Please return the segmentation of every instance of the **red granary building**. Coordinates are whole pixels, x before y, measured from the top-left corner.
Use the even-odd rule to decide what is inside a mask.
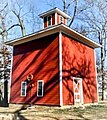
[[[96,74],[95,51],[94,49],[100,47],[100,45],[94,42],[80,34],[76,32],[67,26],[67,21],[70,17],[66,14],[57,8],[51,10],[41,14],[40,17],[43,18],[43,29],[37,32],[27,36],[14,40],[7,42],[7,44],[13,46],[13,62],[11,82],[10,103],[22,103],[42,105],[50,105],[61,106],[66,105],[81,104],[94,103],[98,102],[97,85]]]

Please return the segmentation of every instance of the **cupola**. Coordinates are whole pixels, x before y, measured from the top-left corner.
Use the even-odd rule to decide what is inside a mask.
[[[61,23],[65,24],[66,26],[67,24],[67,19],[71,19],[69,18],[71,17],[59,9],[57,8],[53,8],[55,9],[52,9],[39,15],[42,19],[43,17],[43,28],[49,27],[53,25],[57,25]]]

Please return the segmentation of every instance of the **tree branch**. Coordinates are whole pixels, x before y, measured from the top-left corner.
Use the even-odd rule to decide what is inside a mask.
[[[19,26],[21,26],[19,24],[15,24],[13,25],[6,30],[6,32],[7,32],[14,27]],[[1,33],[0,31],[0,35],[2,35],[5,31],[4,29]]]
[[[4,11],[4,10],[8,5],[8,3],[6,3],[6,4],[2,10],[0,10],[0,13]]]
[[[71,26],[74,20],[76,15],[77,9],[78,0],[75,0],[75,4],[73,16],[71,22],[70,20],[69,28]]]

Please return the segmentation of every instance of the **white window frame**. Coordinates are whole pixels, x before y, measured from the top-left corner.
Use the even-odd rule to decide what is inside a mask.
[[[47,18],[47,27],[52,25],[52,15],[49,15]],[[49,24],[49,17],[51,17],[51,24],[49,26],[48,22]]]
[[[22,83],[21,81],[21,96],[26,96],[27,89],[27,82],[23,81]],[[26,84],[25,87],[25,95],[22,94],[22,90],[23,86],[22,87],[23,83],[25,83]]]
[[[42,80],[38,80],[37,83],[37,97],[43,97],[44,87],[44,81]],[[39,95],[38,92],[39,82],[42,82],[42,95]]]
[[[77,80],[81,82],[80,85],[81,89],[80,90],[80,95],[81,93],[80,98],[80,102],[81,100],[80,104],[83,104],[84,103],[83,96],[83,89],[82,78],[77,77],[73,77],[73,90],[74,88],[74,81]],[[75,98],[74,100],[74,105],[75,103]],[[75,94],[75,93],[74,92],[74,94]]]

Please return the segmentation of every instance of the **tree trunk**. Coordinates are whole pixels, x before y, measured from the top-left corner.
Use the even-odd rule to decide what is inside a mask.
[[[104,60],[103,53],[104,55],[103,51],[103,47],[101,47],[101,73],[102,85],[102,100],[104,100]]]
[[[66,0],[63,0],[63,5],[64,3],[63,10],[66,14],[67,13],[67,9]]]
[[[1,35],[2,35],[2,53],[1,53],[3,57],[2,56],[3,66],[3,74],[4,84],[3,89],[4,87],[3,93],[4,91],[3,95],[4,93],[3,100],[3,106],[8,106],[8,81],[6,77],[5,78],[6,74],[6,64],[5,60],[6,62],[6,57],[5,52],[7,47],[6,47],[5,43],[7,39],[7,33],[5,24],[5,20],[4,17],[1,17],[2,27],[3,31]]]
[[[70,22],[69,26],[70,28],[74,20],[76,15],[77,9],[78,0],[75,0],[75,5],[74,9],[73,16]]]
[[[100,99],[104,100],[104,93],[105,87],[104,74],[104,64],[105,56],[104,58],[105,53],[104,46],[104,42],[106,38],[105,37],[105,30],[102,30],[101,34],[101,38],[100,43],[102,45],[101,50],[101,72],[102,86],[102,98]]]
[[[22,36],[25,36],[26,34],[25,25],[24,27],[23,19],[22,19],[19,17],[18,16],[20,26],[21,28]]]

